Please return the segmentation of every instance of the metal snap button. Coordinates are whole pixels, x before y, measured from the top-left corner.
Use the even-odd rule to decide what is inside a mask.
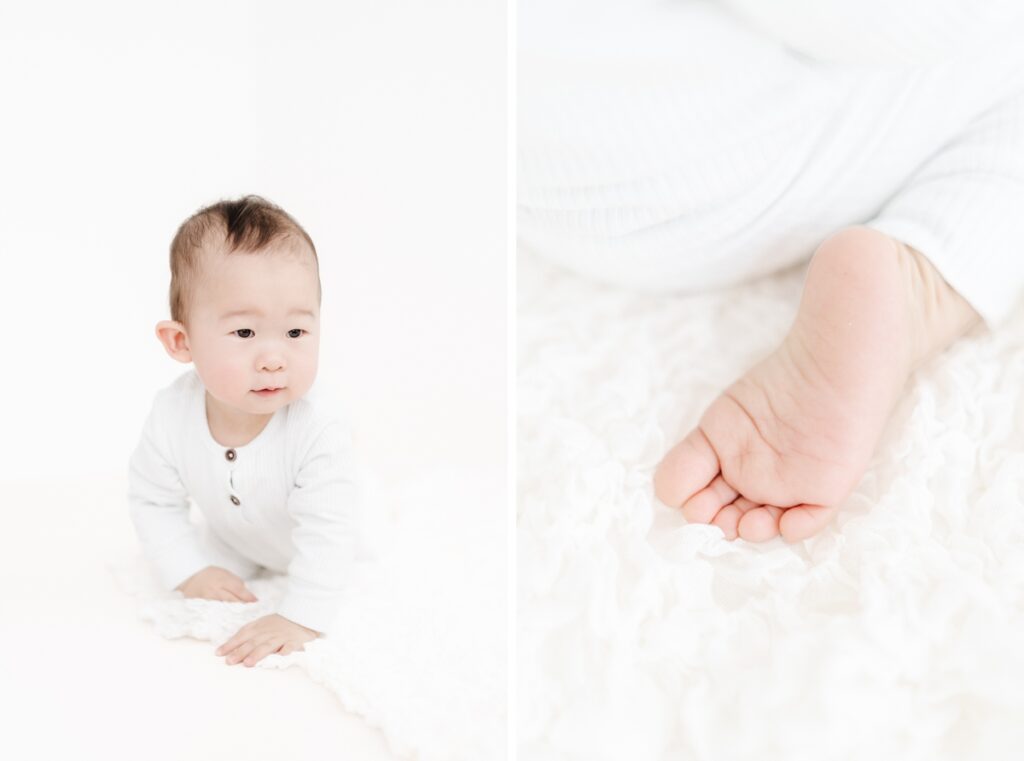
[[[240,500],[234,495],[230,495],[230,499],[233,504],[237,506],[240,505]]]
[[[225,456],[228,461],[233,461],[236,459],[237,455],[236,451],[233,449],[229,449],[225,451]]]

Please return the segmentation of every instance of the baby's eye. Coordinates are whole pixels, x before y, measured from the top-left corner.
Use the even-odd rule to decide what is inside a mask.
[[[248,338],[252,333],[252,329],[241,329],[234,331],[235,334],[248,333],[249,335],[239,335],[240,338]]]
[[[307,331],[300,329],[293,329],[289,331],[289,336],[295,338],[302,337],[300,336]],[[299,335],[292,335],[297,334]]]

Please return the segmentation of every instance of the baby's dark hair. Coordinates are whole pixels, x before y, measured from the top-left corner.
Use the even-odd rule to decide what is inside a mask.
[[[171,283],[169,293],[171,319],[186,324],[190,299],[200,272],[200,258],[205,247],[219,247],[224,244],[224,253],[258,253],[272,243],[291,239],[306,243],[311,251],[317,271],[318,300],[321,294],[317,253],[311,238],[296,220],[279,207],[257,195],[247,195],[236,200],[222,200],[199,210],[180,225],[172,241],[170,248]]]

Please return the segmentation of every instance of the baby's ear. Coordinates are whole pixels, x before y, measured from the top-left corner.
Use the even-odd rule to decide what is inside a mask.
[[[180,322],[164,320],[158,323],[155,329],[156,335],[170,356],[181,363],[190,363],[192,359],[184,326]]]

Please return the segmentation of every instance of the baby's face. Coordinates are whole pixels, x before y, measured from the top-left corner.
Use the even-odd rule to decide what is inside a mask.
[[[237,410],[254,414],[268,414],[303,396],[313,384],[318,366],[319,332],[318,284],[314,262],[309,251],[296,252],[293,246],[284,245],[254,254],[225,255],[219,252],[206,252],[202,265],[202,274],[190,312],[189,345],[196,370],[209,394],[221,402]],[[281,388],[272,394],[259,394],[258,389]]]

